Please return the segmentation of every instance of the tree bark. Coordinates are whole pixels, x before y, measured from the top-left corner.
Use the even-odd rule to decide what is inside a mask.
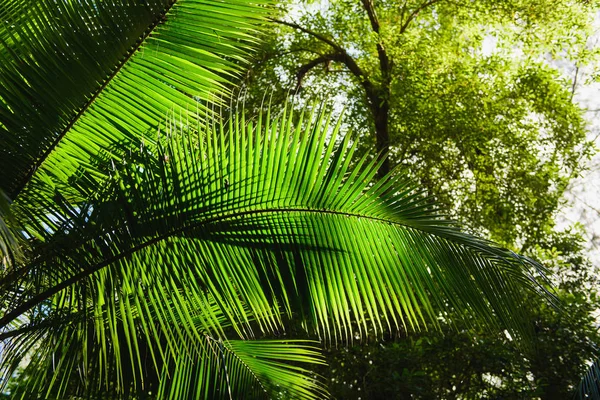
[[[387,157],[390,151],[389,124],[389,116],[390,108],[389,103],[391,88],[391,80],[392,64],[381,41],[377,45],[377,49],[381,74],[381,82],[373,82],[360,67],[356,61],[343,47],[324,35],[301,26],[295,23],[273,19],[274,22],[294,28],[310,35],[331,47],[334,51],[330,54],[322,55],[301,66],[297,74],[297,90],[305,75],[314,67],[328,61],[340,62],[345,65],[348,69],[358,80],[365,92],[368,107],[374,121],[377,157],[382,163],[378,171],[379,178],[386,176],[391,170],[391,163]],[[375,33],[379,34],[379,23],[372,3],[365,0],[363,4],[366,10]]]
[[[389,101],[386,99],[381,99],[380,104],[373,104],[371,107],[371,111],[373,115],[375,129],[377,157],[380,161],[383,156],[385,158],[378,171],[379,178],[382,178],[390,172],[390,161],[388,156],[390,149],[389,126]]]

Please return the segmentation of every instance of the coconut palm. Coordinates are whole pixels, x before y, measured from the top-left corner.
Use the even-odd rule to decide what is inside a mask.
[[[2,356],[0,362],[5,383],[21,366],[19,393],[25,398],[80,396],[107,398],[325,398],[324,384],[310,367],[324,363],[318,348],[391,332],[411,332],[442,319],[447,307],[478,315],[478,321],[495,329],[508,329],[515,337],[528,335],[523,290],[541,291],[532,274],[539,264],[458,230],[414,185],[399,178],[400,174],[374,180],[381,161],[355,155],[357,141],[315,106],[305,112],[249,117],[228,102],[228,95],[273,7],[266,1],[228,0],[139,0],[135,1],[3,0],[0,9],[0,187],[11,203],[1,208],[3,256],[0,286]],[[13,251],[17,242],[24,254]]]

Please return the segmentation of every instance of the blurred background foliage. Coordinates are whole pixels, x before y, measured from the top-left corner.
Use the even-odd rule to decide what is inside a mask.
[[[292,101],[301,109],[311,98],[329,101],[339,113],[344,112],[346,127],[359,135],[359,147],[373,158],[384,152],[390,153],[390,168],[411,176],[469,230],[542,261],[554,274],[552,279],[564,308],[563,313],[531,301],[538,346],[526,355],[507,335],[473,330],[453,315],[442,316],[444,332],[428,331],[379,341],[374,338],[367,348],[355,346],[330,350],[328,357],[331,367],[324,371],[335,399],[443,398],[492,399],[563,399],[571,397],[594,354],[598,354],[598,323],[597,260],[589,260],[582,237],[585,226],[557,226],[557,217],[566,204],[565,193],[573,179],[579,177],[595,151],[584,107],[573,100],[576,93],[598,81],[598,2],[529,0],[460,2],[452,1],[353,1],[290,2],[282,6],[285,16],[272,26],[273,31],[247,75],[241,94],[246,108],[255,110]]]

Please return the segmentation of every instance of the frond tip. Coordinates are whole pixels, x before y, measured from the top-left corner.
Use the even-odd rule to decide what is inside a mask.
[[[586,372],[582,378],[578,386],[577,390],[575,394],[574,399],[581,400],[587,399],[592,400],[600,400],[600,359],[595,359]]]

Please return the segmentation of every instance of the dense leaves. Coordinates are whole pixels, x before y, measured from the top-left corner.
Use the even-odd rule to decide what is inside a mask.
[[[2,3],[3,12],[0,48],[0,71],[2,75],[0,105],[2,111],[0,167],[3,172],[0,187],[14,199],[28,181],[43,179],[40,175],[56,176],[62,180],[74,173],[80,163],[124,138],[138,138],[149,130],[154,131],[175,103],[185,112],[194,113],[209,100],[213,101],[226,92],[226,85],[240,68],[234,61],[242,59],[255,39],[255,32],[265,13],[259,2],[233,1],[227,2],[198,0],[174,1],[93,1],[84,3],[65,1],[6,1]]]
[[[564,308],[563,314],[536,302],[531,304],[531,316],[535,329],[535,347],[524,352],[510,336],[503,332],[468,329],[452,312],[445,317],[453,323],[444,325],[441,332],[426,332],[402,338],[389,338],[372,341],[366,348],[357,345],[328,352],[327,359],[330,365],[326,372],[332,397],[340,399],[431,398],[449,399],[458,398],[539,398],[545,400],[571,398],[590,362],[597,353],[598,333],[594,314],[598,307],[597,280],[593,270],[583,255],[581,241],[573,234],[549,235],[546,245],[553,251],[537,250],[536,256],[553,269],[561,279],[557,281],[558,295]],[[594,370],[586,383],[592,383]]]
[[[506,359],[515,369],[506,368],[505,376],[488,364],[488,372],[517,383],[501,395],[521,396],[520,391],[546,398],[546,394],[565,399],[594,350],[593,312],[597,303],[594,295],[595,270],[580,256],[576,239],[569,235],[556,242],[555,218],[564,203],[563,194],[572,178],[578,175],[592,151],[581,107],[572,101],[578,89],[591,77],[582,73],[586,66],[598,67],[598,48],[593,46],[594,24],[598,3],[569,1],[523,1],[491,2],[411,1],[400,2],[379,1],[291,2],[288,16],[279,20],[270,41],[263,46],[262,57],[247,76],[246,104],[260,109],[264,87],[274,87],[276,99],[322,97],[347,105],[346,124],[361,137],[359,149],[374,158],[381,152],[389,152],[391,164],[406,166],[400,170],[417,181],[469,229],[540,258],[558,274],[559,294],[574,316],[574,320],[566,319],[543,307],[531,306],[539,324],[553,326],[538,340],[548,357],[534,365],[519,351],[509,352]],[[475,398],[493,392],[494,383],[482,381],[479,372],[466,372],[463,364],[446,363],[448,375],[469,376],[462,385],[455,379],[446,391],[426,392],[436,386],[434,372],[425,368],[415,341],[401,337],[389,353],[375,346],[380,357],[373,366],[345,360],[348,369],[338,368],[331,380],[349,383],[355,381],[353,395],[368,399],[378,393],[393,399],[400,393],[442,398],[461,394]],[[423,334],[421,343],[432,342],[432,359],[456,353],[461,357],[480,350],[482,363],[505,357],[504,335],[485,338],[489,351],[469,341],[445,340],[434,334]],[[369,372],[367,381],[373,383],[370,394],[358,393],[361,372],[353,373],[352,368]],[[403,386],[412,375],[402,371],[404,367],[420,371],[411,390]],[[455,337],[454,327],[469,337],[466,326],[444,326],[447,337]],[[338,398],[347,398],[350,394],[334,383],[331,390]],[[527,374],[535,370],[545,377],[528,382]],[[351,354],[364,362],[366,353],[356,347]],[[574,276],[585,277],[565,287],[561,281]],[[575,260],[556,266],[574,254],[579,254]]]
[[[567,182],[581,171],[581,162],[590,154],[591,144],[586,142],[586,128],[580,108],[571,102],[576,84],[582,84],[584,78],[572,82],[558,66],[582,65],[597,62],[597,52],[588,41],[593,29],[594,5],[573,1],[521,1],[465,3],[441,0],[420,2],[356,1],[317,2],[310,5],[292,3],[289,15],[278,25],[271,40],[264,46],[261,58],[248,77],[248,103],[260,107],[263,89],[275,87],[277,99],[298,93],[299,97],[333,97],[349,109],[345,123],[360,136],[361,148],[375,157],[381,152],[390,152],[390,168],[398,164],[404,165],[409,174],[449,209],[465,225],[507,245],[527,248],[534,245],[553,225],[553,213],[560,204]]]

